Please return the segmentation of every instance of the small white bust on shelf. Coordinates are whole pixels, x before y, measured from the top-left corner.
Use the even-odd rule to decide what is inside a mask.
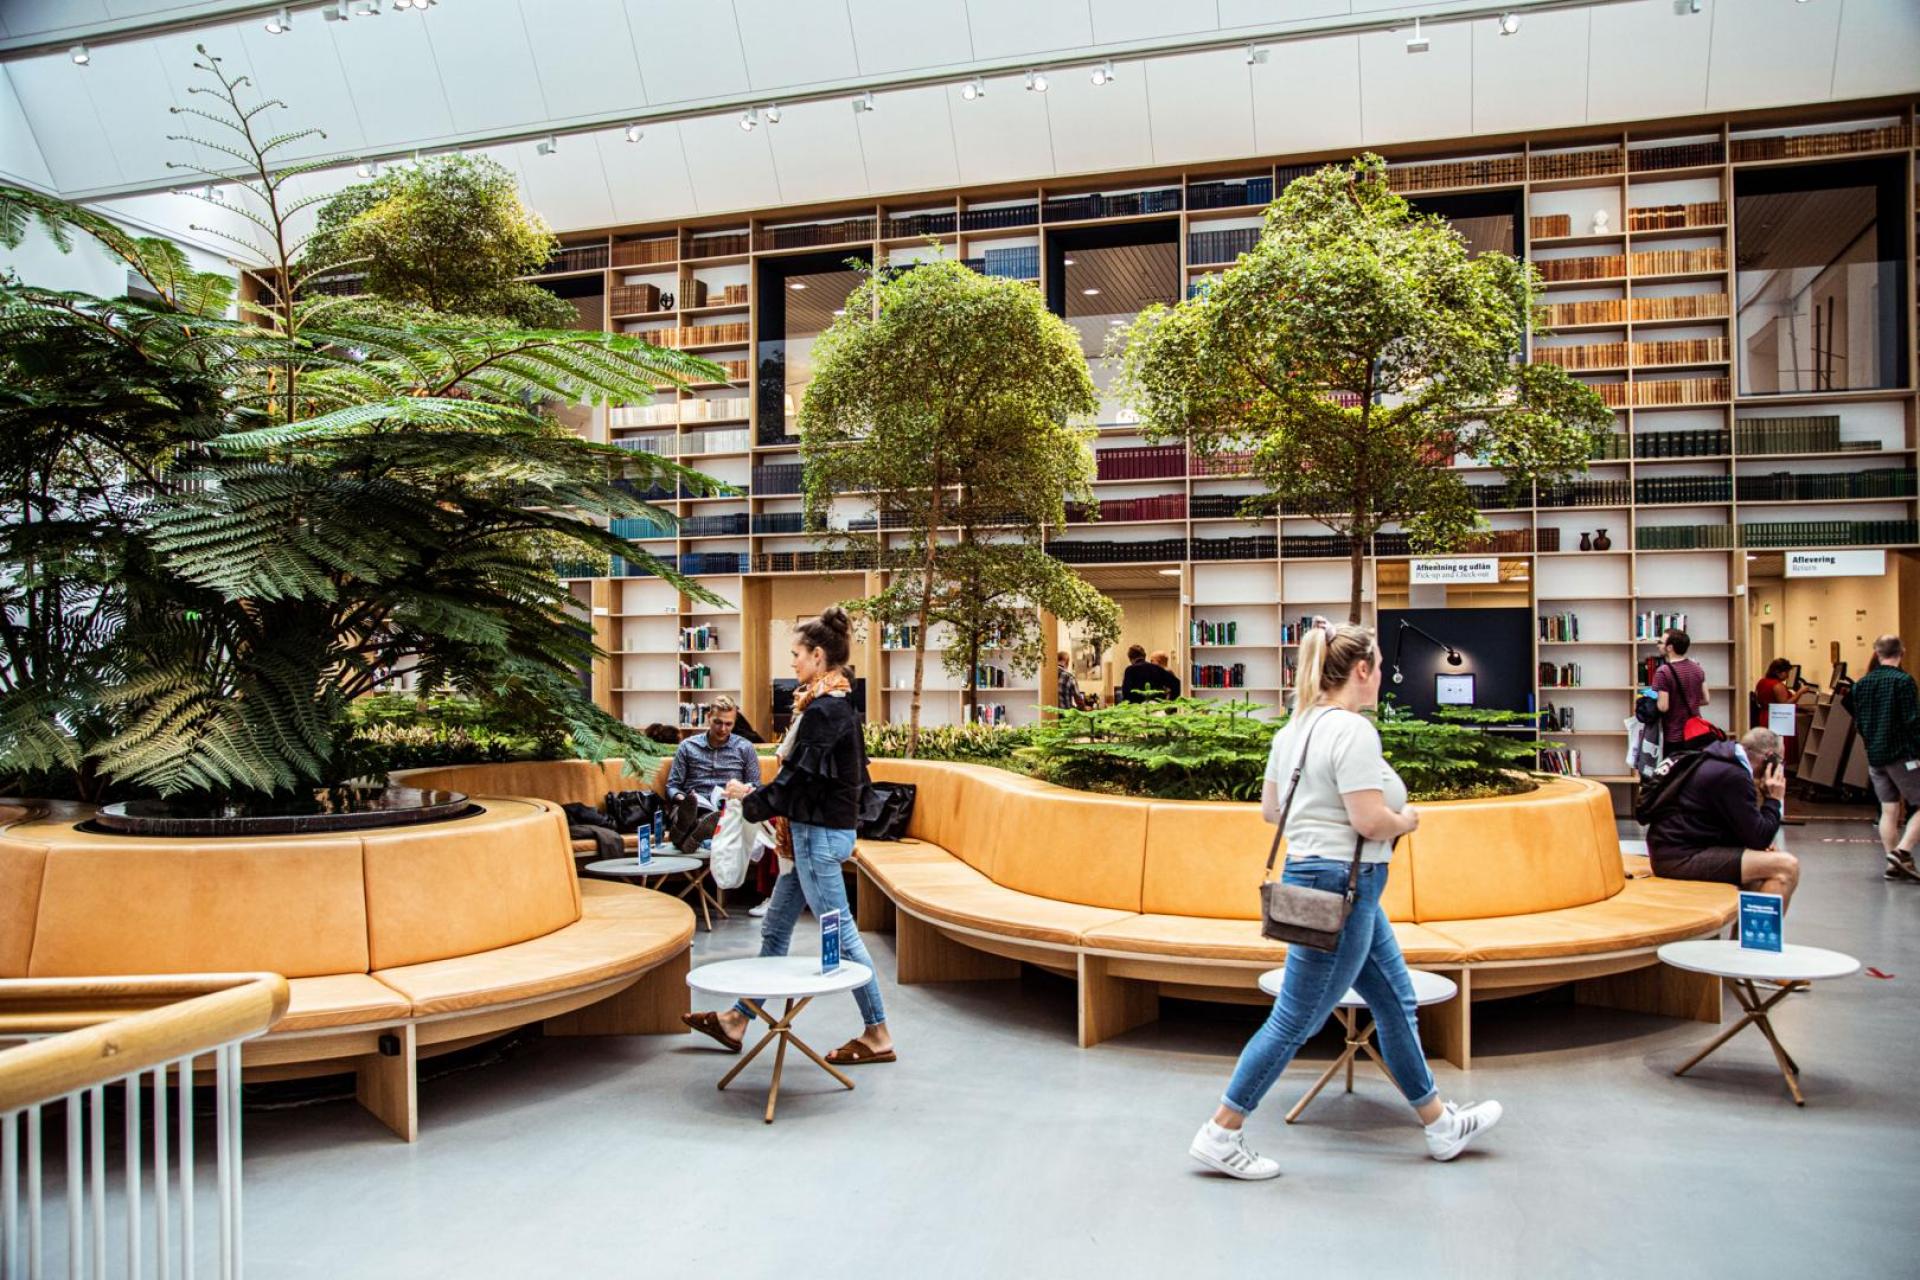
[[[1610,229],[1610,213],[1602,208],[1594,213],[1592,223],[1592,235],[1603,235],[1608,233]]]

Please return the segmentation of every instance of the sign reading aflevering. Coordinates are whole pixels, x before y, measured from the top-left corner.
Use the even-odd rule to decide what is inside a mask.
[[[1884,549],[1849,549],[1825,551],[1790,551],[1785,553],[1784,573],[1786,577],[1883,576],[1886,570]]]
[[[1499,558],[1454,558],[1415,559],[1410,562],[1410,579],[1411,584],[1432,585],[1499,583]]]

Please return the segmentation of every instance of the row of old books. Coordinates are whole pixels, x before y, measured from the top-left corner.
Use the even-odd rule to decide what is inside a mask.
[[[1624,161],[1623,148],[1616,146],[1600,148],[1533,154],[1530,161],[1530,178],[1535,181],[1541,181],[1615,174],[1622,171]]]
[[[1908,144],[1908,131],[1904,123],[1838,132],[1734,138],[1733,143],[1734,161],[1749,161],[1822,156],[1901,148]]]
[[[1746,454],[1779,454],[1840,451],[1843,447],[1840,437],[1840,417],[1836,415],[1800,415],[1796,416],[1738,419],[1735,425],[1735,443],[1740,452]]]
[[[831,221],[761,228],[757,236],[757,247],[763,250],[774,250],[861,242],[874,240],[877,230],[876,220],[870,217],[856,217]]]
[[[1920,529],[1913,520],[1873,520],[1869,521],[1812,521],[1743,523],[1740,528],[1742,545],[1752,548],[1783,548],[1801,546],[1865,546],[1912,543],[1920,539]]]
[[[1540,686],[1544,688],[1579,688],[1583,683],[1581,664],[1576,662],[1557,664],[1544,662],[1539,664],[1538,676]]]
[[[1224,494],[1195,494],[1190,501],[1190,509],[1193,519],[1240,519],[1270,517],[1277,512],[1277,500],[1269,495],[1249,493],[1228,493]],[[1252,516],[1247,515],[1249,501],[1252,505]]]
[[[612,247],[611,265],[616,268],[670,263],[678,260],[680,247],[677,236],[618,241]]]
[[[1068,522],[1083,522],[1096,518],[1102,521],[1130,521],[1181,520],[1186,517],[1187,500],[1185,495],[1161,495],[1149,497],[1104,500],[1092,505],[1091,509],[1081,504],[1068,504],[1067,516]]]
[[[1209,689],[1225,689],[1244,688],[1248,684],[1246,663],[1214,664],[1196,662],[1191,665],[1191,683],[1194,688]]]
[[[1233,263],[1242,254],[1253,250],[1260,236],[1260,227],[1194,231],[1189,235],[1189,260],[1193,265]]]
[[[1046,200],[1042,208],[1043,220],[1048,223],[1180,211],[1182,204],[1182,190],[1174,187],[1146,191],[1054,197]]]
[[[1187,201],[1189,209],[1215,209],[1268,204],[1273,198],[1275,189],[1272,177],[1260,176],[1245,179],[1196,182],[1189,185]]]
[[[1735,493],[1739,501],[1784,501],[1840,499],[1906,498],[1916,496],[1916,475],[1915,471],[1893,468],[1877,468],[1863,471],[1809,474],[1785,472],[1739,476]]]
[[[683,437],[682,448],[683,455],[704,455],[747,452],[751,446],[751,433],[746,427],[728,430],[713,430],[690,433]]]
[[[1385,178],[1390,189],[1399,192],[1415,190],[1517,184],[1525,180],[1524,156],[1517,154],[1490,158],[1396,165],[1388,165]]]
[[[658,346],[677,349],[708,345],[744,345],[749,341],[750,327],[746,322],[697,326],[679,326],[647,331],[639,335]]]
[[[888,238],[898,238],[948,234],[955,231],[957,216],[953,210],[889,215],[885,232]]]
[[[1577,614],[1572,612],[1564,612],[1538,616],[1538,639],[1546,642],[1571,643],[1580,641],[1579,620]]]
[[[1628,231],[1680,229],[1699,226],[1717,226],[1726,222],[1726,207],[1724,201],[1708,201],[1631,207],[1628,211]]]
[[[694,234],[688,237],[686,256],[691,259],[738,256],[747,253],[751,245],[751,235],[745,231],[728,231],[703,234]]]
[[[1734,531],[1731,525],[1710,525],[1686,524],[1682,525],[1643,525],[1636,528],[1636,548],[1647,551],[1662,550],[1729,549],[1734,545]]]
[[[1611,480],[1581,479],[1539,486],[1537,506],[1546,507],[1595,507],[1628,505],[1632,492],[1631,484],[1625,479]],[[1615,438],[1626,440],[1624,436]]]
[[[1676,504],[1725,503],[1732,498],[1732,477],[1722,475],[1642,477],[1634,481],[1635,500],[1642,504]]]
[[[1722,271],[1726,270],[1726,252],[1723,247],[1637,251],[1629,255],[1629,273],[1636,278],[1692,273]]]
[[[1118,481],[1184,477],[1187,469],[1187,457],[1184,445],[1170,445],[1114,447],[1096,450],[1097,479],[1101,481]]]
[[[744,536],[748,534],[750,526],[749,516],[745,513],[695,516],[683,518],[680,526],[684,537]]]
[[[1035,226],[1038,221],[1038,204],[1031,202],[986,207],[969,208],[961,212],[958,220],[962,231],[1000,230]]]

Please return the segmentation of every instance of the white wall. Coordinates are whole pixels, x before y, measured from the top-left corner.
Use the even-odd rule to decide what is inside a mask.
[[[36,225],[17,249],[0,249],[0,268],[11,270],[28,284],[51,289],[80,291],[115,298],[127,292],[127,270],[124,264],[84,236],[74,236],[68,253],[63,251]],[[132,198],[93,205],[94,210],[109,217],[132,234],[165,237],[182,246],[195,269],[236,275],[235,269],[218,247],[217,239],[190,229],[197,212],[208,207],[191,197],[170,194]]]

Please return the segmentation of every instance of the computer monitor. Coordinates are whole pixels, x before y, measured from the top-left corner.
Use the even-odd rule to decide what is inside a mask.
[[[1435,677],[1435,701],[1438,706],[1473,706],[1475,702],[1475,676],[1471,674],[1456,674],[1438,673]]]

